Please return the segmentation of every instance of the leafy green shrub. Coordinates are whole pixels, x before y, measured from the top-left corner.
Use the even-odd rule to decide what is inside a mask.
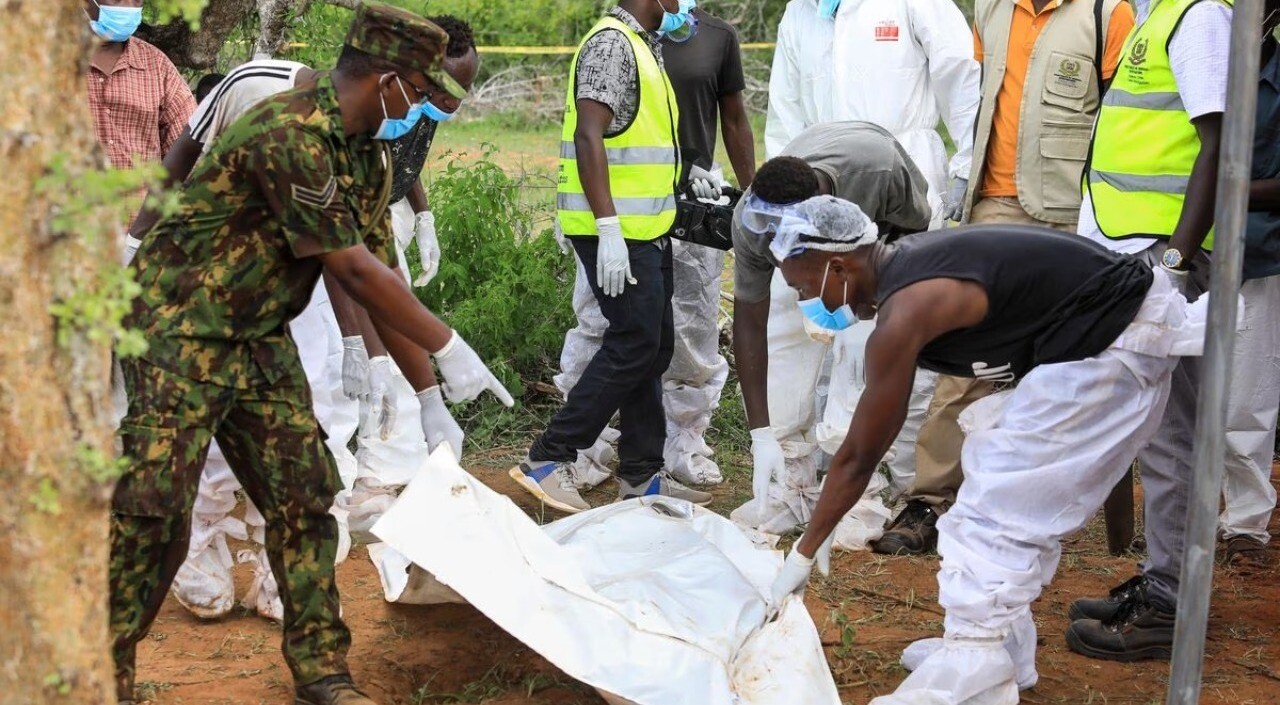
[[[427,287],[417,290],[421,300],[440,317],[458,330],[516,396],[523,394],[523,381],[546,378],[556,367],[565,332],[574,324],[571,302],[575,260],[561,253],[550,230],[534,232],[537,209],[520,201],[521,180],[508,175],[491,160],[495,147],[487,144],[479,162],[454,157],[436,175],[428,189],[442,252],[440,271]],[[410,270],[420,271],[415,247],[410,250]]]

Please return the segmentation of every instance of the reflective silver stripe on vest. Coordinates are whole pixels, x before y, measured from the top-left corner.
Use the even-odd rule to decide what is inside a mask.
[[[623,216],[654,216],[676,208],[676,200],[674,195],[663,197],[632,197],[626,198],[614,197],[613,202],[618,215]],[[592,212],[585,194],[559,193],[557,197],[557,209],[564,211],[573,211]]]
[[[610,165],[673,165],[676,161],[676,155],[675,150],[669,147],[623,147],[621,148],[606,148],[606,156]],[[571,141],[561,141],[560,157],[564,159],[576,160],[576,145]]]
[[[1103,99],[1103,106],[1134,108],[1161,111],[1174,111],[1185,112],[1185,107],[1179,92],[1161,92],[1137,94],[1114,88],[1108,90]]]
[[[1171,175],[1158,175],[1148,176],[1127,174],[1090,170],[1090,180],[1100,181],[1122,192],[1153,192],[1182,195],[1186,193],[1189,181],[1189,177]]]

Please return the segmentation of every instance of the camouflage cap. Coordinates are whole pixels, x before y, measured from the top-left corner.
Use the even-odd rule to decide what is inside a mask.
[[[358,7],[345,43],[351,47],[405,68],[420,71],[450,94],[460,99],[466,97],[467,91],[443,70],[441,65],[449,40],[448,34],[438,26],[424,18],[406,10],[387,5],[364,3]]]

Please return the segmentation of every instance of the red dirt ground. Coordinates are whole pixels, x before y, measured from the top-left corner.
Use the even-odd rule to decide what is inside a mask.
[[[589,688],[576,683],[468,606],[401,606],[384,603],[379,578],[364,549],[357,547],[338,571],[345,617],[355,636],[349,660],[356,679],[377,702],[398,705],[485,703],[508,705],[562,705],[603,703]],[[806,601],[819,627],[843,702],[860,705],[895,688],[906,674],[897,662],[901,649],[914,639],[941,634],[941,611],[936,602],[936,558],[886,558],[867,553],[837,554],[830,579],[815,578]],[[290,679],[279,652],[279,627],[240,609],[231,617],[215,623],[199,623],[170,598],[149,637],[138,648],[139,696],[156,705],[292,704]],[[1022,694],[1023,704],[1163,704],[1170,670],[1165,663],[1119,664],[1095,661],[1069,653],[1063,641],[1068,603],[1077,596],[1099,594],[1133,574],[1136,557],[1113,558],[1107,554],[1099,520],[1066,546],[1059,574],[1034,608],[1040,635],[1039,686]],[[1271,542],[1268,567],[1217,569],[1202,702],[1206,705],[1280,705],[1280,581],[1280,543]],[[504,476],[511,459],[498,450],[484,460],[467,462],[472,472],[498,490],[510,494],[535,517],[540,513]],[[747,497],[750,473],[738,470],[717,493],[716,510],[726,512]],[[605,489],[588,496],[595,505],[613,499]],[[248,582],[248,572],[238,568],[237,581],[242,593]]]

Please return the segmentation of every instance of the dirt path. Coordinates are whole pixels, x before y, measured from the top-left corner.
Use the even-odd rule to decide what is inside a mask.
[[[603,703],[590,689],[576,683],[468,606],[409,607],[385,604],[376,572],[363,548],[357,547],[338,572],[346,619],[355,635],[350,661],[355,676],[374,700],[391,705],[482,703],[510,705],[562,705]],[[807,597],[844,702],[861,705],[873,697],[893,690],[906,674],[896,661],[902,648],[916,638],[941,634],[941,611],[936,602],[936,558],[887,558],[862,553],[836,555],[831,578],[815,578]],[[291,680],[279,654],[280,635],[277,626],[242,611],[218,623],[199,623],[170,599],[151,634],[139,647],[140,694],[156,705],[203,704],[291,704]],[[1123,665],[1090,660],[1070,653],[1062,640],[1068,604],[1078,596],[1101,593],[1132,574],[1136,559],[1108,557],[1100,525],[1096,524],[1066,545],[1059,575],[1034,608],[1040,639],[1040,684],[1021,698],[1025,704],[1163,703],[1169,668],[1163,663]],[[1202,704],[1280,704],[1280,578],[1280,547],[1273,541],[1268,570],[1218,569]],[[511,492],[507,458],[497,451],[471,471],[499,491]],[[718,490],[715,510],[726,511],[746,497],[739,473],[734,482]],[[613,499],[605,489],[588,496],[595,505]],[[540,512],[522,495],[511,495],[536,518]],[[248,584],[248,572],[236,572],[241,594]]]

